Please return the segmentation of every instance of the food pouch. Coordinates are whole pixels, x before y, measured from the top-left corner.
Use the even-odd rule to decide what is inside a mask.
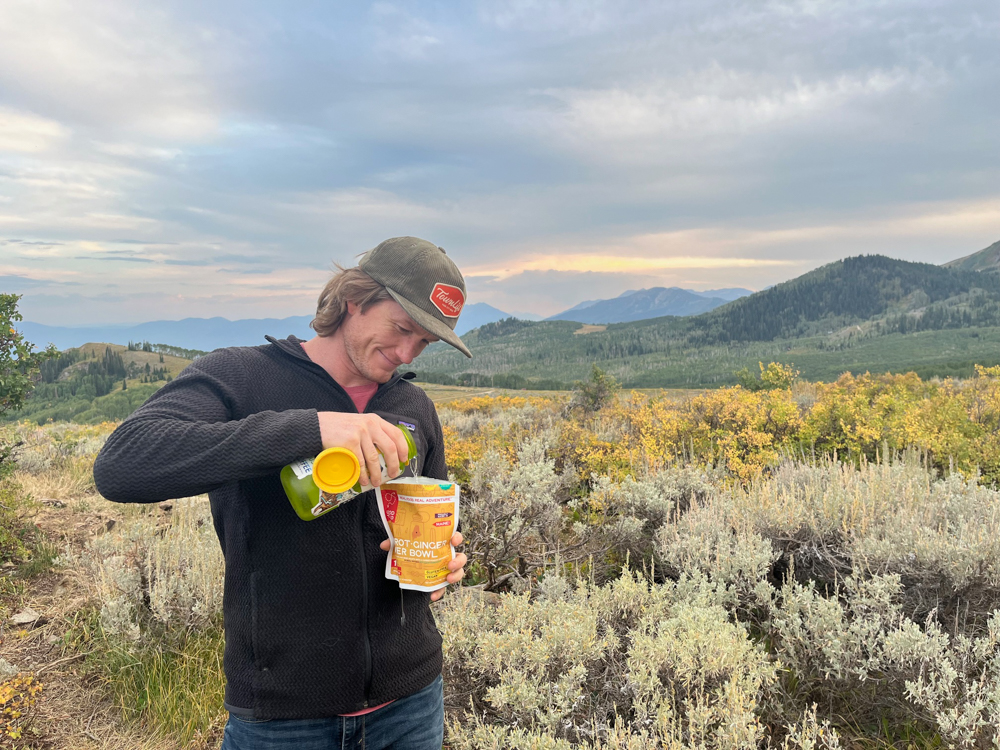
[[[401,588],[429,592],[446,587],[447,563],[455,557],[455,551],[450,542],[459,521],[459,485],[424,477],[412,477],[386,483],[377,488],[378,507],[385,528],[390,538],[390,549],[386,564],[385,578],[398,581]]]

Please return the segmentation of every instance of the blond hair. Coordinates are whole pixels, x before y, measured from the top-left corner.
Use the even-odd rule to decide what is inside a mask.
[[[338,271],[326,284],[319,296],[316,315],[309,325],[321,336],[330,336],[340,327],[347,313],[347,302],[354,302],[363,313],[370,306],[393,298],[384,286],[378,283],[358,267],[345,269],[337,264]]]

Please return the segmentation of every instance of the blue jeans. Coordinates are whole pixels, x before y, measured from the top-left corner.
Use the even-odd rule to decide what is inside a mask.
[[[443,679],[439,676],[429,686],[405,698],[400,699],[372,713],[356,717],[335,717],[315,719],[261,720],[243,719],[231,714],[225,729],[221,750],[440,750],[443,743]]]

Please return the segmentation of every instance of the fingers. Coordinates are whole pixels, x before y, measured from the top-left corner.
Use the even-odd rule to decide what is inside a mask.
[[[464,577],[464,571],[463,569],[467,562],[467,556],[463,553],[458,553],[455,558],[447,563],[447,567],[451,572],[447,577],[448,583],[456,583]]]
[[[361,478],[361,484],[366,485],[378,486],[381,482],[381,466],[379,460],[379,452],[375,444],[370,435],[363,433],[360,437],[360,448],[358,456],[361,466],[362,473]]]
[[[338,446],[347,448],[356,454],[361,465],[361,485],[376,486],[381,483],[381,470],[378,453],[381,452],[385,459],[388,474],[392,479],[399,475],[399,465],[405,462],[408,451],[408,446],[400,428],[374,414],[351,414],[335,412],[319,412],[318,417],[322,444],[324,448]]]
[[[370,429],[373,441],[385,458],[389,478],[395,478],[400,473],[399,469],[400,463],[405,463],[408,452],[408,446],[400,428],[373,414],[374,419]]]
[[[450,540],[450,546],[457,547],[463,544],[464,538],[462,534],[458,532],[453,534]]]
[[[446,580],[449,585],[458,584],[465,576],[464,566],[467,562],[467,556],[463,553],[458,553],[454,559],[448,563],[447,567],[452,572],[447,575]],[[445,588],[441,588],[431,593],[430,597],[431,601],[438,601],[444,596]]]
[[[399,457],[394,444],[384,430],[376,428],[379,431],[373,430],[372,439],[377,450],[384,456],[388,477],[393,478],[399,474]]]

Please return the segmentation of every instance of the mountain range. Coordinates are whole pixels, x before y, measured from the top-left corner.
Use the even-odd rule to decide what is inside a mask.
[[[51,343],[61,350],[93,342],[120,344],[147,341],[151,343],[168,344],[185,349],[206,351],[229,346],[251,346],[265,343],[265,334],[281,338],[292,335],[306,340],[316,334],[308,327],[313,316],[294,316],[281,319],[275,318],[230,320],[220,317],[208,318],[189,318],[177,321],[155,321],[128,326],[98,326],[76,327],[49,326],[25,321],[18,326],[26,339],[40,346]],[[510,317],[507,313],[484,303],[467,304],[456,329],[460,336],[483,324]]]
[[[50,326],[26,321],[19,327],[26,338],[37,345],[52,343],[61,350],[93,342],[124,344],[138,342],[164,343],[187,349],[207,351],[226,346],[256,345],[263,343],[265,334],[282,338],[292,334],[306,340],[314,335],[309,326],[312,316],[278,318],[229,320],[221,317],[208,318],[189,318],[178,321],[154,321],[128,326],[98,326],[76,327]],[[667,315],[690,315],[713,309],[728,301],[752,293],[744,289],[727,289],[710,292],[697,292],[675,288],[655,288],[629,291],[615,299],[587,301],[549,319],[569,319],[586,323],[613,323]],[[516,316],[485,303],[469,303],[463,310],[456,329],[460,336],[485,324]]]
[[[585,301],[546,320],[569,320],[590,324],[604,324],[634,321],[671,315],[676,316],[695,315],[712,310],[733,300],[754,293],[746,289],[728,289],[711,292],[698,292],[674,287],[668,288],[657,287],[649,289],[630,290],[613,299]]]

